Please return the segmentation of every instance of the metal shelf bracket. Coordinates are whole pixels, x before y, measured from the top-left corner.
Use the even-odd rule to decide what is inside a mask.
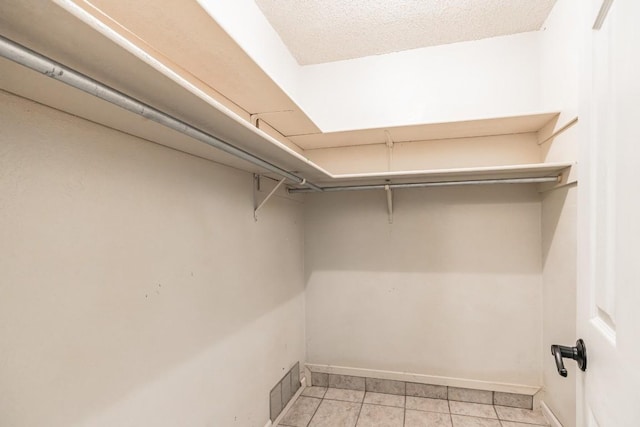
[[[269,200],[285,182],[286,178],[283,177],[271,191],[267,195],[262,201],[258,203],[258,194],[261,188],[261,176],[257,174],[254,174],[253,198],[254,202],[254,221],[258,221],[257,214],[258,212]]]
[[[392,170],[393,157],[393,153],[394,143],[388,130],[385,130],[384,133],[385,133],[385,137],[387,149],[387,168],[390,173]]]

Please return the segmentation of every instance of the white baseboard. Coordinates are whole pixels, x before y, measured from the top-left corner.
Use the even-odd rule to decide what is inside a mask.
[[[299,397],[306,386],[306,378],[303,377],[300,382],[301,382],[301,386],[290,400],[288,403],[278,416],[273,422],[270,420],[266,423],[264,427],[271,427],[278,424],[286,414],[293,405],[297,398]]]
[[[531,395],[535,395],[542,387],[536,386],[504,383],[483,381],[467,379],[400,372],[357,368],[315,364],[306,364],[306,368],[309,368],[313,372],[376,378],[418,383],[484,390]]]
[[[551,427],[562,427],[562,425],[544,401],[543,401],[541,402],[540,403],[540,407],[544,416],[549,423]]]

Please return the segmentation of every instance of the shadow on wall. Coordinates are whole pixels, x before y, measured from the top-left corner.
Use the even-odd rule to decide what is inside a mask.
[[[251,175],[180,153],[8,95],[1,101],[0,169],[6,172],[0,182],[0,194],[4,194],[1,219],[2,295],[0,306],[1,342],[11,352],[2,356],[0,406],[10,403],[0,416],[0,424],[15,425],[73,425],[117,404],[131,393],[172,372],[238,332],[252,327],[256,320],[281,308],[302,294],[302,209],[285,201],[273,201],[256,224],[252,216]],[[207,385],[224,383],[235,365],[223,371],[209,372],[178,390],[155,390],[154,405],[176,392],[196,402],[206,390],[209,399],[198,414],[189,413],[197,426],[212,410],[211,399],[227,392]],[[141,407],[130,413],[133,418],[178,412],[164,408]],[[262,349],[275,361],[284,354],[269,350],[285,343],[273,341],[270,345],[247,352],[257,359]],[[225,351],[207,362],[207,366],[222,366],[240,355]],[[276,319],[256,335],[268,337],[282,334]],[[303,313],[287,315],[290,322],[302,320]],[[239,376],[247,369],[237,366]]]
[[[305,234],[307,357],[311,363],[535,386],[539,384],[541,360],[541,198],[534,186],[484,186],[399,190],[394,192],[394,224],[388,224],[384,191],[319,194],[310,194],[305,205]]]
[[[463,273],[480,274],[540,274],[540,197],[534,186],[512,185],[495,185],[446,188],[395,190],[394,195],[394,222],[389,225],[387,217],[385,193],[380,191],[346,192],[310,194],[305,203],[305,260],[307,282],[312,272],[325,270]]]
[[[578,185],[575,184],[570,186],[555,190],[553,194],[549,193],[552,197],[553,203],[545,203],[544,216],[543,220],[544,224],[543,230],[544,236],[542,240],[542,256],[543,268],[546,266],[551,247],[554,241],[553,238],[559,225],[562,215],[565,210],[565,206],[569,192]],[[575,251],[575,245],[571,246],[571,242],[575,243],[575,230],[572,234],[574,240],[569,240],[569,246],[562,249],[566,250]],[[575,211],[575,206],[573,208]]]

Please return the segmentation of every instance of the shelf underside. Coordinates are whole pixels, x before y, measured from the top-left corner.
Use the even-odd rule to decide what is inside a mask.
[[[398,184],[420,182],[434,182],[479,180],[525,178],[556,177],[567,172],[575,164],[571,162],[562,162],[558,163],[547,163],[488,167],[445,169],[410,171],[364,174],[347,174],[337,175],[331,180],[318,181],[317,184],[323,186],[335,186],[380,184],[391,183]]]
[[[38,26],[31,25],[33,10],[26,9],[22,14],[17,6],[11,9],[13,15],[0,20],[3,27],[3,35],[180,119],[204,131],[319,185],[338,185],[392,182],[396,183],[444,181],[451,180],[556,176],[572,163],[537,163],[540,158],[527,163],[505,166],[460,167],[451,169],[433,168],[420,170],[414,167],[387,173],[388,168],[377,167],[365,173],[346,173],[342,170],[328,171],[310,153],[325,150],[331,145],[349,143],[355,149],[364,142],[368,145],[384,143],[387,137],[396,142],[423,141],[432,139],[465,138],[476,136],[515,134],[536,132],[558,116],[557,112],[540,112],[509,117],[465,120],[458,122],[422,124],[402,127],[358,130],[302,137],[307,142],[297,141],[308,150],[295,147],[296,137],[290,138],[294,143],[286,144],[257,128],[241,111],[233,111],[215,97],[215,92],[198,85],[164,65],[143,59],[142,54],[125,49],[60,8],[47,2],[34,10],[49,17]],[[106,126],[171,148],[253,173],[266,173],[260,168],[179,133],[4,59],[0,59],[0,89],[35,101]]]

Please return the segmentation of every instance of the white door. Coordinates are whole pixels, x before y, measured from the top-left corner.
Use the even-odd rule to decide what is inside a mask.
[[[584,38],[585,44],[580,120],[582,132],[580,165],[578,243],[578,336],[584,339],[588,354],[587,371],[577,376],[577,426],[640,427],[640,0],[589,0],[578,3],[586,9]]]

